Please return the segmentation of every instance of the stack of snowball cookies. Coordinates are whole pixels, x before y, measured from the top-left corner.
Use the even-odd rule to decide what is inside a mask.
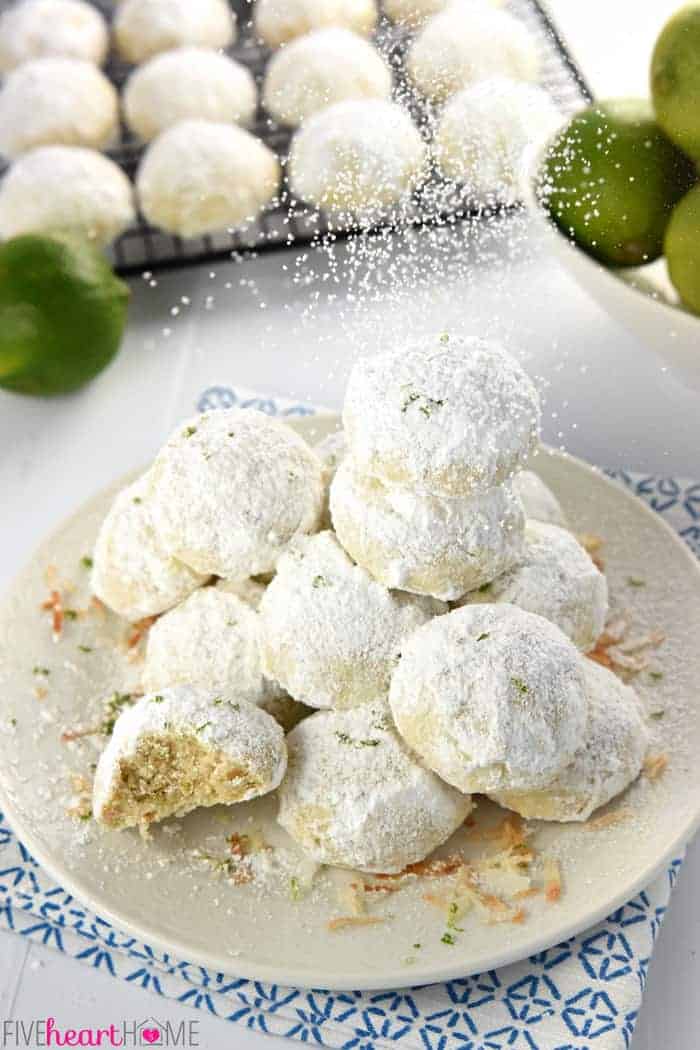
[[[178,426],[145,474],[117,496],[101,528],[93,555],[92,590],[114,612],[132,622],[152,618],[145,649],[141,697],[121,713],[96,769],[93,813],[108,828],[141,827],[201,806],[243,801],[278,790],[280,825],[316,863],[391,874],[425,858],[463,823],[479,793],[528,818],[582,822],[638,776],[649,739],[638,700],[631,687],[585,656],[604,629],[608,600],[605,578],[569,530],[556,497],[525,465],[537,449],[540,412],[536,389],[515,358],[494,342],[442,334],[358,359],[349,376],[342,429],[313,449],[284,422],[253,410],[225,409],[206,412]]]
[[[476,200],[510,202],[518,198],[518,166],[526,145],[550,135],[561,119],[555,105],[537,82],[542,69],[537,43],[523,24],[499,7],[499,0],[384,0],[380,11],[375,0],[255,0],[250,26],[239,24],[228,0],[118,0],[110,24],[89,0],[16,0],[0,17],[0,153],[10,165],[0,185],[0,237],[68,230],[106,246],[137,221],[137,211],[152,226],[185,239],[245,227],[280,201],[326,212],[335,227],[363,225],[397,217],[436,167]],[[378,31],[382,15],[408,36],[400,70]],[[250,65],[251,43],[263,48],[264,73],[258,85]],[[124,150],[138,162],[134,184],[116,161]],[[241,39],[238,58],[226,53]]]

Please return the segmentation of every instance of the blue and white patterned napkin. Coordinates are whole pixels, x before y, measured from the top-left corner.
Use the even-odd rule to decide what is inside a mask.
[[[512,966],[439,985],[382,992],[308,991],[251,981],[209,971],[158,951],[119,931],[52,882],[24,848],[0,813],[0,926],[37,941],[138,986],[256,1030],[343,1050],[368,1050],[388,1044],[400,1044],[408,1050],[618,1050],[629,1047],[640,1005],[652,950],[681,861],[677,859],[650,887],[589,931]],[[700,557],[700,482],[619,473],[614,476],[659,512]],[[308,415],[315,411],[308,406],[264,398],[223,386],[204,391],[197,404],[200,409],[236,405],[255,407],[274,415]]]

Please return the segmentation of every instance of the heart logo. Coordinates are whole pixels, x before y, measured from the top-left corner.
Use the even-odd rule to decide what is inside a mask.
[[[151,1028],[147,1029],[143,1029],[142,1032],[143,1039],[145,1039],[147,1043],[151,1044],[155,1044],[160,1038],[160,1033],[159,1029],[155,1028]]]

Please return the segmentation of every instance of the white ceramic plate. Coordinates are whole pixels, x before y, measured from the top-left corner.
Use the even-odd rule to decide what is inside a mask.
[[[636,683],[647,709],[664,715],[652,721],[653,750],[669,755],[668,771],[656,782],[643,778],[610,808],[625,810],[621,822],[598,831],[575,825],[537,825],[534,847],[559,858],[565,885],[560,902],[548,905],[540,896],[525,901],[527,916],[522,924],[489,925],[470,911],[454,945],[443,944],[444,915],[422,899],[427,887],[418,880],[371,905],[372,913],[387,917],[382,925],[330,932],[327,919],[348,912],[339,905],[334,873],[320,873],[311,892],[297,903],[289,898],[289,878],[300,861],[274,820],[275,798],[192,814],[178,825],[156,830],[149,844],[133,833],[109,833],[65,815],[71,799],[70,773],[87,773],[104,738],[89,737],[68,745],[59,741],[63,729],[99,722],[105,695],[135,679],[138,670],[106,641],[117,620],[103,624],[95,616],[67,622],[61,642],[53,644],[47,615],[38,609],[47,592],[46,571],[51,564],[76,587],[66,600],[78,609],[87,603],[87,574],[79,559],[89,553],[111,494],[106,492],[89,502],[42,546],[16,583],[0,612],[0,792],[4,809],[21,839],[54,878],[98,913],[145,942],[215,970],[283,984],[340,989],[388,988],[443,980],[511,963],[564,939],[598,921],[645,886],[693,834],[700,816],[700,723],[695,696],[700,675],[700,570],[690,553],[660,519],[643,504],[581,462],[553,453],[542,453],[536,468],[559,496],[575,529],[605,537],[604,557],[616,604],[631,608],[641,623],[665,629],[667,640],[655,655],[662,679],[642,672]],[[271,855],[286,858],[284,875],[237,887],[191,856],[194,847],[223,857],[228,834],[256,830],[281,849]],[[332,418],[299,420],[295,425],[308,436],[320,436],[335,425]],[[478,822],[492,820],[496,808],[479,802]],[[33,694],[38,683],[48,694],[40,700]],[[34,666],[49,668],[49,676],[33,674]]]

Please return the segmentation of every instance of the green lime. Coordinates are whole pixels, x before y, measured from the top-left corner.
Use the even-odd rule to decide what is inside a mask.
[[[118,350],[125,325],[129,288],[114,275],[105,258],[90,244],[65,236],[22,235],[0,244],[0,386],[19,393],[48,396],[71,391],[88,382],[106,366]]]
[[[657,40],[652,56],[650,78],[652,99],[658,123],[669,137],[680,147],[695,159],[700,159],[700,3],[692,3],[680,10],[667,22]]]
[[[673,212],[665,236],[664,247],[670,278],[682,301],[693,312],[700,314],[700,184],[693,189],[678,203]]]
[[[672,207],[696,180],[695,166],[668,139],[655,123],[649,104],[641,100],[616,100],[594,104],[576,115],[556,138],[546,154],[539,178],[539,195],[557,225],[581,247],[604,263],[619,266],[638,265],[656,258],[662,251],[663,236]]]

